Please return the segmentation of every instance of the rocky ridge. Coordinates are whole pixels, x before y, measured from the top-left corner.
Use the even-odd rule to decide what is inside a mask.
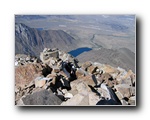
[[[78,45],[78,41],[76,40],[71,36],[62,30],[41,30],[41,31],[35,28],[31,28],[22,23],[15,23],[15,54],[29,54],[33,56],[39,57],[41,51],[46,47],[53,47],[62,48],[62,50],[66,50],[69,51],[71,50],[79,47]]]
[[[127,71],[121,68],[116,68],[109,65],[88,61],[82,64],[75,58],[71,56],[71,55],[60,50],[55,48],[53,49],[48,48],[44,48],[44,50],[40,54],[40,59],[28,55],[24,55],[20,54],[15,56],[15,105],[23,106],[26,105],[51,105],[74,106],[84,106],[107,105],[136,105],[136,93],[135,86],[136,82],[135,75],[131,70]]]

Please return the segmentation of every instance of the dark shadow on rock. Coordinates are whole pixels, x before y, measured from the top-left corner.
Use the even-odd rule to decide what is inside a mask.
[[[42,71],[43,76],[45,77],[52,72],[52,68],[50,68],[47,64],[46,66]]]
[[[101,100],[95,105],[119,105],[121,104],[117,104],[119,103],[112,99],[108,100],[103,99],[105,100]]]
[[[92,75],[92,79],[94,82],[96,86],[98,84],[97,81],[96,77],[93,73]]]
[[[90,88],[92,92],[96,93],[96,96],[97,94],[100,98],[101,94],[96,90],[95,89],[93,86],[89,85],[88,85]]]
[[[109,87],[106,88],[108,89],[111,96],[112,101],[111,99],[110,104],[112,102],[113,105],[122,105],[121,102],[113,90],[114,89],[112,89]]]

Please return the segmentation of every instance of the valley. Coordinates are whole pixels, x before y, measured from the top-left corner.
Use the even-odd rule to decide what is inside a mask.
[[[117,67],[119,66],[125,68],[126,70],[131,69],[135,72],[135,55],[136,51],[135,50],[136,46],[135,35],[135,15],[16,15],[15,20],[16,24],[15,35],[15,54],[21,53],[28,54],[36,56],[39,56],[41,50],[46,47],[58,48],[67,52],[81,60],[79,61],[85,62],[85,60],[94,61],[111,64],[112,66]],[[21,27],[16,27],[20,25],[23,29],[21,34],[18,33],[17,29],[21,29]],[[121,52],[120,50],[124,49],[125,47],[128,52]],[[88,51],[84,50],[84,48],[91,49]],[[117,55],[119,58],[114,57]],[[126,53],[125,55],[124,57],[124,53]]]

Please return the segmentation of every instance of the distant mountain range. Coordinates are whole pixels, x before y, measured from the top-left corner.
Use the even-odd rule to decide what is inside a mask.
[[[39,30],[35,28],[31,28],[27,26],[24,24],[20,23],[16,23],[15,26],[15,54],[29,54],[35,56],[39,56],[40,53],[45,47],[58,48],[62,50],[67,51],[74,50],[72,49],[78,48],[78,41],[76,40],[71,36],[62,30]]]

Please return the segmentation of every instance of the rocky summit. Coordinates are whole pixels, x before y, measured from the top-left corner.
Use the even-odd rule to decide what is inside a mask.
[[[111,66],[107,64],[103,64],[96,62],[87,61],[87,62],[81,64],[77,59],[73,57],[69,54],[56,48],[50,49],[52,48],[45,48],[40,54],[39,58],[33,57],[29,55],[19,54],[15,55],[15,105],[21,106],[30,105],[49,105],[72,106],[90,106],[107,105],[112,106],[110,105],[131,106],[129,105],[136,106],[136,88],[135,90],[136,80],[135,75],[131,70],[127,71],[119,67],[117,68]]]

